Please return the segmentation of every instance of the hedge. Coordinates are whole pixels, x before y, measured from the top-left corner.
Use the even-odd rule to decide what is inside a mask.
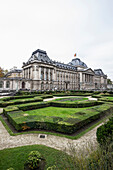
[[[9,106],[4,109],[3,108],[3,113],[6,117],[7,115],[7,113],[15,111],[18,111],[20,109],[16,106]]]
[[[49,107],[50,105],[50,103],[48,102],[40,102],[36,103],[32,103],[20,105],[18,107],[19,109],[25,111],[35,109],[46,107]]]
[[[15,99],[19,99],[30,98],[34,98],[35,96],[39,97],[38,96],[40,97],[40,95],[35,95],[37,94],[33,95],[29,95],[17,96],[13,96],[1,98],[2,101],[7,101]]]
[[[110,99],[106,97],[101,98],[98,100],[108,102],[113,102],[113,99]],[[111,97],[111,96],[110,95],[110,97]]]
[[[22,100],[12,101],[5,101],[7,102],[0,101],[0,105],[1,107],[5,107],[11,105],[15,105],[25,103],[38,102],[44,101],[42,100],[44,99],[37,97],[33,98],[31,98],[27,100],[21,99]]]
[[[93,94],[91,93],[82,93],[76,92],[78,93],[64,93],[54,94],[54,96],[60,96],[58,97],[63,96],[89,96]]]
[[[43,99],[48,98],[53,98],[53,95],[41,95],[42,100]]]
[[[60,118],[54,121],[54,117],[50,117],[50,121],[48,117],[47,120],[49,121],[40,122],[40,119],[39,121],[35,120],[33,116],[32,115],[27,117],[25,117],[25,121],[23,123],[21,120],[21,116],[23,119],[24,114],[25,114],[22,110],[10,112],[6,112],[8,113],[6,114],[10,122],[18,131],[23,130],[30,129],[47,130],[52,130],[58,132],[69,134],[71,134],[75,132],[76,131],[89,123],[93,122],[93,121],[98,119],[105,115],[105,114],[110,113],[113,111],[113,106],[108,104],[102,104],[104,105],[93,107],[95,108],[87,109],[84,111],[86,114],[88,109],[89,112],[89,110],[93,112],[94,113],[95,111],[95,114],[89,117],[85,118],[85,116],[83,120],[78,119],[74,119],[74,121],[68,121],[68,122],[59,117]],[[20,118],[17,123],[16,121],[16,115],[17,117],[19,116]],[[43,103],[42,104],[43,108],[44,106],[43,104],[45,104],[45,108],[46,107],[48,106],[46,105],[50,103]],[[36,109],[37,107],[39,105],[36,105]],[[40,104],[39,107],[41,106]],[[23,109],[22,107],[21,109]],[[79,112],[78,114],[80,114]],[[33,106],[32,107],[33,109]]]
[[[103,96],[99,95],[92,95],[93,98],[101,98]]]
[[[17,107],[21,110],[25,111],[35,109],[46,107],[52,106],[57,107],[73,108],[78,108],[89,107],[98,105],[102,105],[104,103],[100,101],[82,101],[74,103],[69,102],[71,103],[69,103],[53,101],[49,101],[47,102],[41,102],[27,103],[18,105],[14,105]],[[5,109],[4,107],[4,111],[8,109],[10,107],[6,107]],[[14,107],[12,106],[11,106],[12,108]]]
[[[100,101],[79,101],[75,103],[69,102],[70,103],[64,102],[52,101],[50,102],[51,106],[60,107],[73,108],[78,108],[89,107],[99,105],[104,103]]]
[[[97,134],[97,141],[101,144],[99,145],[103,145],[110,144],[112,141],[113,143],[113,117],[111,118],[110,118],[108,122],[98,128],[97,131],[96,136]]]

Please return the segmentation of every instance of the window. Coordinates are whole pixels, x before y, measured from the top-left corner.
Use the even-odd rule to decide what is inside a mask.
[[[3,81],[0,81],[0,88],[3,88],[3,83],[4,85]]]
[[[6,83],[6,88],[9,88],[10,86],[10,82],[8,80]]]
[[[41,86],[41,90],[44,90],[44,83],[42,81]]]

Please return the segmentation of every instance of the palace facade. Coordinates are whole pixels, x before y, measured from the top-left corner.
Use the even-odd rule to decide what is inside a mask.
[[[67,64],[62,63],[54,61],[50,59],[45,51],[39,49],[35,51],[34,51],[31,56],[28,60],[27,62],[23,63],[22,70],[19,70],[16,68],[13,69],[4,76],[6,77],[0,78],[0,90],[13,90],[26,89],[43,91],[44,90],[87,90],[98,89],[103,90],[107,88],[107,75],[105,75],[101,69],[97,69],[93,70],[92,69],[87,67],[87,65],[78,58],[72,59],[72,61]]]

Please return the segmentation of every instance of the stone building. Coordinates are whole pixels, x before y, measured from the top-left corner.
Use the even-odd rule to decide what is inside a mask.
[[[17,90],[16,91],[22,88],[23,81],[24,82],[28,81],[27,82],[26,86],[27,85],[28,87],[29,81],[29,80],[23,78],[22,75],[22,70],[20,69],[18,69],[15,67],[11,69],[4,77],[0,78],[0,91],[13,91]]]
[[[101,90],[106,89],[107,85],[107,76],[105,75],[101,69],[92,70],[92,69],[87,67],[87,65],[78,58],[72,59],[72,61],[67,64],[62,63],[54,61],[50,59],[45,51],[39,49],[35,51],[34,51],[31,56],[26,63],[23,63],[22,70],[14,69],[11,71],[7,73],[5,77],[0,79],[0,90],[6,89],[13,90],[25,89],[36,90],[42,90],[40,91],[47,90],[82,90],[103,89]]]

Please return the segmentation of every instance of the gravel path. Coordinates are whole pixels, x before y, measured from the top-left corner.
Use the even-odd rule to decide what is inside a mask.
[[[49,101],[61,98],[68,98],[75,97],[75,96],[70,96],[57,97],[53,96],[53,98],[48,98],[43,100],[45,101]],[[96,98],[92,98],[91,96],[86,97],[87,96],[81,96],[83,97],[89,98],[87,99],[90,100],[98,100]],[[77,97],[81,97],[80,96],[76,96]]]
[[[63,150],[66,149],[67,151],[67,153],[70,149],[70,147],[74,146],[74,147],[77,151],[85,149],[90,145],[91,146],[90,150],[95,149],[96,145],[97,147],[96,135],[96,131],[98,126],[87,133],[80,138],[76,140],[66,139],[68,138],[61,137],[50,135],[45,135],[45,138],[40,138],[39,136],[41,135],[37,134],[24,134],[16,136],[10,136],[9,134],[3,125],[1,121],[0,122],[0,150],[7,148],[11,148],[21,146],[28,145],[32,145],[36,144],[43,145],[54,148],[59,150]],[[85,150],[84,151],[85,153]]]
[[[67,139],[67,138],[50,135],[45,135],[45,138],[40,138],[40,134],[25,134],[14,136],[10,136],[10,135],[7,131],[3,125],[1,121],[0,122],[0,150],[7,148],[11,148],[15,147],[28,145],[32,145],[36,144],[43,145],[54,148],[60,150],[65,150],[65,148],[67,152],[70,152],[70,150],[73,146],[79,153],[79,149],[80,150],[84,151],[85,154],[87,150],[87,149],[94,150],[97,145],[98,145],[96,139],[96,131],[98,127],[98,126],[87,133],[80,138],[76,140]],[[0,112],[2,112],[2,110],[0,107]],[[54,99],[57,98],[59,97],[54,97]],[[50,98],[49,100],[51,100]],[[90,144],[90,148],[89,146]]]

